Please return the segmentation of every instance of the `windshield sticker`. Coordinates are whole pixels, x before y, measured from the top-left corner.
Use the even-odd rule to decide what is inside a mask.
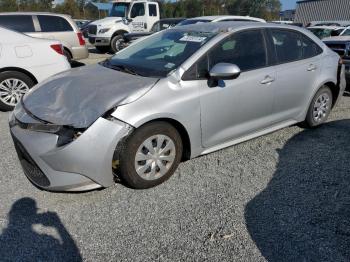
[[[206,40],[207,38],[208,37],[204,37],[194,36],[186,35],[180,39],[180,41],[187,42],[193,42],[200,43]]]
[[[166,68],[171,69],[176,65],[172,63],[169,63],[164,66]]]

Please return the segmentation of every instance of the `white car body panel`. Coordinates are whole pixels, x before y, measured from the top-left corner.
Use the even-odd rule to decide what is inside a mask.
[[[40,39],[34,38],[0,27],[0,33],[2,37],[0,41],[0,72],[7,68],[16,68],[24,70],[28,72],[35,77],[35,80],[39,83],[53,75],[70,69],[70,65],[65,57],[59,54],[49,46],[62,43],[57,41]]]

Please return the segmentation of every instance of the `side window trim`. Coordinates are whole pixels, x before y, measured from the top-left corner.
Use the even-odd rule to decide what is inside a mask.
[[[35,31],[36,32],[41,32],[41,28],[37,15],[33,15],[32,17],[34,25]]]
[[[244,71],[242,73],[261,69],[269,67],[274,65],[270,62],[271,56],[270,58],[269,50],[268,39],[266,31],[267,28],[256,28],[254,29],[243,29],[239,31],[233,33],[229,35],[213,46],[203,55],[195,62],[193,64],[182,76],[182,81],[186,81],[207,80],[207,78],[202,77],[198,77],[198,64],[202,59],[206,57],[206,61],[209,70],[209,59],[208,54],[216,48],[223,42],[232,37],[240,33],[254,31],[260,31],[262,35],[265,48],[266,58],[266,66]],[[193,71],[191,70],[196,70],[196,77],[194,78],[187,78],[186,75],[189,71]]]

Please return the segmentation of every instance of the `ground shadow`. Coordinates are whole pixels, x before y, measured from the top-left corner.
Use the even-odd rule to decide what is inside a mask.
[[[264,257],[269,261],[350,261],[350,171],[349,167],[350,155],[350,120],[330,122],[317,130],[306,130],[291,138],[279,152],[279,161],[276,172],[265,190],[248,203],[245,212],[246,223],[249,233]]]
[[[71,61],[71,67],[74,68],[85,66],[86,64],[83,63],[78,61]]]
[[[82,261],[80,253],[73,239],[65,228],[57,214],[53,212],[38,213],[35,200],[29,198],[22,198],[14,203],[8,215],[8,226],[3,231],[0,237],[0,261]],[[50,231],[49,234],[37,232],[39,231]]]

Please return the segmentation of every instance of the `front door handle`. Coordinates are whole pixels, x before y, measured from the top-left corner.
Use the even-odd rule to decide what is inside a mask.
[[[317,66],[313,64],[310,64],[308,68],[307,67],[307,71],[312,72],[316,70],[317,68]]]
[[[265,79],[260,82],[260,83],[265,85],[268,84],[269,84],[275,81],[276,80],[272,77],[268,75],[264,78]]]

